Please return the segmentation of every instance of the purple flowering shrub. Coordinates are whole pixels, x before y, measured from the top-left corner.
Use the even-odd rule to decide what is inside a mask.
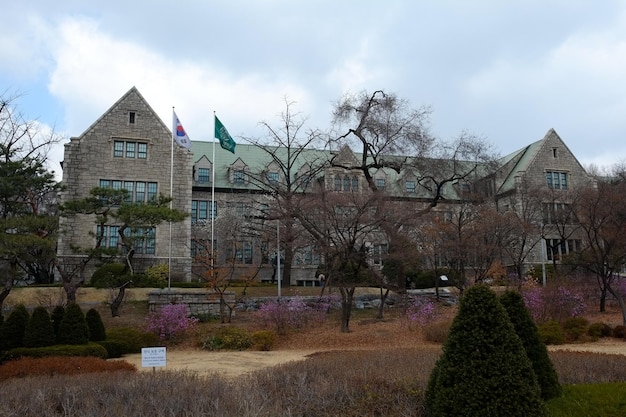
[[[568,288],[563,285],[543,287],[533,281],[526,282],[522,289],[522,295],[524,302],[530,313],[536,323],[544,323],[550,321],[555,321],[561,323],[569,318],[582,316],[587,311],[587,304],[582,293],[574,288]]]
[[[256,314],[256,318],[263,327],[274,330],[278,334],[284,335],[290,330],[303,328],[312,323],[323,321],[333,301],[330,297],[323,297],[313,306],[307,304],[299,297],[294,297],[287,301],[272,301],[262,304]]]
[[[438,316],[438,312],[436,304],[432,300],[425,298],[417,297],[407,309],[406,316],[410,324],[415,324],[420,327],[424,327],[436,320]]]
[[[187,307],[183,304],[167,304],[161,311],[149,313],[147,317],[147,331],[157,334],[161,340],[171,340],[182,334],[195,325],[199,320],[188,316]]]

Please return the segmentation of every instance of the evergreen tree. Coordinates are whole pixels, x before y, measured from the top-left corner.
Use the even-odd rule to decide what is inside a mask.
[[[518,292],[512,291],[507,291],[500,297],[500,301],[507,312],[517,334],[521,339],[525,349],[526,353],[532,364],[540,386],[542,399],[546,400],[561,396],[562,390],[556,371],[549,357],[545,344],[541,341],[538,330],[529,312],[525,306],[522,296]]]
[[[106,338],[105,328],[100,315],[97,310],[93,309],[88,310],[85,317],[89,330],[89,340],[95,342],[105,340]]]
[[[0,338],[1,348],[6,350],[18,347],[24,347],[24,335],[27,324],[29,320],[29,314],[26,308],[23,304],[18,304],[12,311],[2,326],[0,333]]]
[[[61,305],[57,305],[54,309],[51,315],[55,337],[57,342],[59,341],[59,329],[61,321],[62,321],[65,314],[65,308]]]
[[[26,327],[24,335],[24,346],[29,347],[40,347],[49,346],[55,344],[55,337],[53,325],[49,314],[46,308],[39,306],[33,312]]]
[[[441,356],[437,362],[431,375],[426,393],[426,406],[430,416],[495,417],[537,417],[546,415],[545,409],[538,383],[530,362],[507,314],[494,293],[486,286],[478,285],[468,289],[461,299],[458,313],[453,322]]]
[[[65,313],[59,327],[59,343],[64,344],[86,344],[89,340],[89,329],[84,315],[79,305],[75,303],[70,303],[65,310]]]

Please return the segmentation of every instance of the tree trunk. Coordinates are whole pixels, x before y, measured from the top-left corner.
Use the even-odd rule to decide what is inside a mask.
[[[7,280],[4,286],[0,292],[0,314],[2,314],[3,308],[3,304],[6,298],[7,298],[11,291],[13,282],[12,279],[7,279]]]
[[[132,282],[133,281],[128,281],[119,288],[118,293],[114,300],[113,301],[110,306],[112,317],[119,317],[120,315],[120,308],[125,296],[125,290]]]
[[[351,315],[351,311],[353,302],[353,298],[355,287],[347,288],[341,286],[340,290],[342,298],[341,331],[341,332],[346,333],[350,332],[349,328],[349,324]]]
[[[605,312],[606,310],[607,287],[607,281],[605,277],[601,276],[597,276],[598,283],[601,294],[600,295],[599,311],[601,312]]]
[[[622,315],[623,325],[626,326],[626,300],[625,300],[623,295],[613,290],[613,288],[608,284],[607,283],[606,289],[614,296],[618,303],[620,307]]]
[[[76,302],[76,293],[78,288],[82,286],[82,281],[75,283],[64,281],[63,282],[63,287],[66,293],[66,300],[67,304]]]
[[[384,308],[386,300],[390,292],[391,291],[387,288],[383,293],[383,289],[384,288],[380,287],[380,304],[378,310],[377,319],[383,319],[384,317]]]

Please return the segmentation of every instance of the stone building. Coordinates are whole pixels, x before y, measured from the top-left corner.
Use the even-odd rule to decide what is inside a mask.
[[[65,145],[62,181],[66,189],[60,196],[62,203],[87,197],[93,187],[127,188],[132,202],[144,202],[160,194],[173,197],[173,207],[186,212],[191,212],[193,154],[189,151],[177,145],[172,147],[172,133],[134,86],[78,137],[74,137]],[[191,233],[191,224],[187,221],[171,227],[171,241],[169,224],[162,224],[147,233],[135,254],[136,269],[141,270],[158,263],[171,263],[172,279],[189,280],[191,276],[191,258],[189,248]],[[68,270],[83,258],[74,248],[86,249],[94,247],[96,230],[95,215],[61,218],[57,253],[61,262]],[[119,243],[115,224],[105,225],[103,246],[116,247]],[[93,271],[95,263],[90,263],[84,273],[87,280]],[[172,174],[172,154],[174,170]]]
[[[157,263],[171,262],[172,280],[187,281],[201,279],[208,266],[218,267],[230,261],[235,275],[254,276],[257,281],[275,281],[277,272],[276,243],[281,227],[266,213],[272,199],[272,184],[285,181],[284,172],[276,161],[283,149],[238,143],[234,154],[209,141],[193,141],[190,150],[172,144],[172,133],[134,86],[83,133],[66,144],[63,165],[63,182],[66,188],[61,197],[65,201],[86,197],[92,187],[128,188],[134,201],[143,201],[156,193],[172,195],[174,207],[190,214],[187,220],[172,227],[171,238],[169,224],[159,225],[134,258],[139,271]],[[453,210],[466,186],[478,189],[503,210],[521,210],[521,198],[527,190],[544,190],[547,201],[536,221],[539,227],[534,241],[544,238],[546,245],[537,245],[527,259],[530,264],[548,261],[575,249],[577,237],[563,235],[551,226],[550,212],[567,205],[571,190],[591,183],[591,178],[552,128],[543,138],[501,159],[498,170],[474,182],[451,184],[444,189],[445,199],[437,210]],[[289,183],[300,192],[307,192],[313,179],[322,179],[328,189],[358,191],[367,186],[362,173],[346,168],[350,161],[358,161],[360,156],[346,147],[337,151],[305,150],[291,168]],[[62,220],[58,249],[59,259],[70,264],[80,259],[71,247],[88,247],[94,243],[96,228],[93,216]],[[415,173],[408,170],[401,172],[382,169],[372,173],[376,186],[408,204],[420,204],[421,196]],[[290,285],[318,285],[317,266],[322,261],[314,246],[304,240],[294,247]],[[386,242],[373,239],[368,246],[376,259],[386,252]],[[116,246],[115,224],[106,231],[107,245]],[[214,259],[199,261],[198,255],[208,252],[216,254]],[[93,268],[92,264],[85,274],[88,279]],[[263,221],[262,227],[250,226]]]

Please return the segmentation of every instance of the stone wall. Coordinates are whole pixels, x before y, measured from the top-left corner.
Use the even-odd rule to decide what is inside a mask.
[[[162,289],[153,291],[148,294],[148,303],[150,312],[158,312],[162,310],[164,306],[174,303],[179,304],[185,304],[188,308],[188,315],[193,316],[205,315],[219,316],[220,312],[220,297],[218,293],[202,290],[201,291],[192,289],[187,290],[181,289]],[[223,295],[227,303],[232,305],[235,301],[235,294],[232,292],[227,292]]]

